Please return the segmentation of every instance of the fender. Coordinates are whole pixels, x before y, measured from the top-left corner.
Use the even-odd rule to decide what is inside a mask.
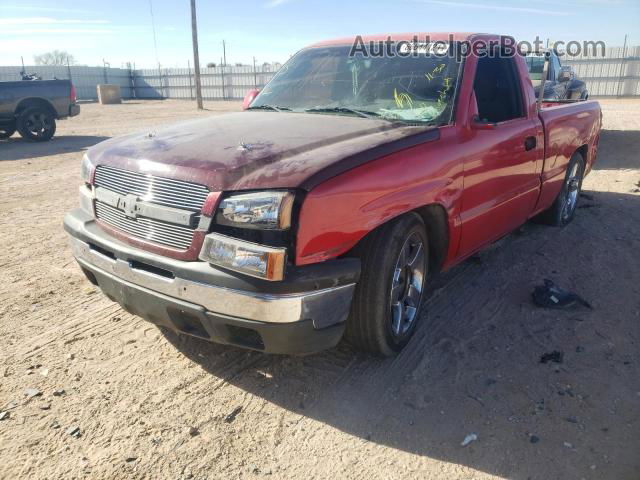
[[[455,126],[440,127],[439,139],[421,143],[370,161],[331,178],[320,184],[308,192],[301,208],[297,236],[295,262],[298,266],[324,261],[341,255],[352,249],[366,234],[395,217],[428,205],[440,205],[446,213],[449,225],[448,239],[455,244],[459,199],[462,189],[462,163],[458,157],[464,154],[462,149],[453,149],[450,144],[460,142]],[[449,244],[449,251],[455,246]]]

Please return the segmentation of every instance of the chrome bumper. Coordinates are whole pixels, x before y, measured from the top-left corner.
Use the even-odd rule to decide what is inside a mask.
[[[73,254],[79,264],[90,271],[97,270],[114,276],[135,285],[184,301],[203,307],[210,312],[268,323],[288,323],[312,319],[321,318],[323,324],[329,325],[344,322],[347,317],[355,285],[353,284],[298,294],[273,295],[239,291],[196,282],[176,277],[171,279],[133,268],[130,263],[119,259],[114,260],[90,248],[89,244],[72,237],[71,242]]]
[[[208,312],[243,319],[271,324],[284,324],[312,320],[315,329],[342,323],[346,321],[355,287],[355,283],[299,293],[274,294],[244,291],[203,283],[178,276],[169,278],[136,268],[139,263],[128,261],[127,255],[119,255],[125,250],[117,251],[118,242],[102,235],[98,237],[95,228],[87,228],[88,225],[95,227],[93,220],[78,217],[82,214],[78,210],[67,215],[64,226],[71,236],[71,247],[75,258],[82,267],[92,272],[106,274],[125,283],[134,285],[202,308]],[[202,262],[186,262],[198,269],[212,268]],[[113,259],[100,251],[101,248],[116,252]],[[91,247],[94,241],[100,248]],[[147,256],[148,252],[138,251]]]

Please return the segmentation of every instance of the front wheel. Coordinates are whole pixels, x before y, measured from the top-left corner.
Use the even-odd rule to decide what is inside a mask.
[[[562,188],[555,201],[549,209],[540,214],[539,219],[543,222],[555,226],[564,226],[570,223],[574,217],[581,189],[585,168],[585,163],[581,154],[577,151],[572,157],[568,165],[567,170]]]
[[[360,248],[360,256],[362,260],[362,273],[354,295],[350,317],[346,326],[346,339],[358,349],[384,356],[391,356],[400,351],[409,341],[415,330],[419,320],[423,293],[428,272],[428,242],[424,223],[419,215],[412,213],[401,217],[381,227],[366,238]]]
[[[0,125],[0,140],[10,138],[15,132],[16,131],[15,122],[13,122],[7,125]]]
[[[18,117],[17,124],[17,130],[24,139],[32,141],[42,142],[50,140],[54,136],[56,129],[56,121],[54,115],[49,111],[40,107],[33,107],[25,109]]]

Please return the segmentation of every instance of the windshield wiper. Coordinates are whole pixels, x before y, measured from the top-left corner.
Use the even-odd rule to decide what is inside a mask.
[[[379,118],[382,116],[376,112],[364,110],[353,109],[346,107],[313,107],[315,108],[306,109],[305,112],[314,113],[350,113],[358,115],[364,118]]]
[[[278,106],[271,105],[265,104],[261,105],[248,107],[247,110],[252,110],[256,109],[269,110],[278,112],[285,111],[291,111],[290,107]]]

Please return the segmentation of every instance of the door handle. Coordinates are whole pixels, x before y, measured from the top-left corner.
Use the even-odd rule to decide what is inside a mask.
[[[537,144],[537,142],[536,137],[532,136],[528,136],[524,141],[525,151],[529,151],[535,148]]]

